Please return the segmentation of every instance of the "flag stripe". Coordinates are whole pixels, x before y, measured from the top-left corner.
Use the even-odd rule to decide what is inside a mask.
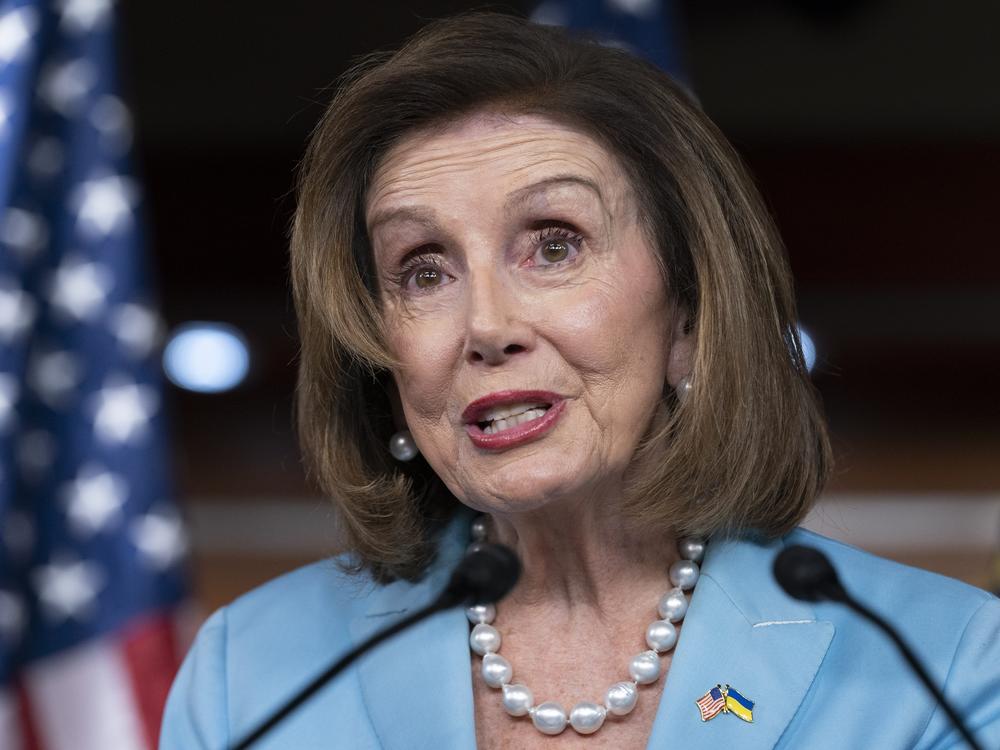
[[[151,749],[157,746],[163,709],[179,659],[176,647],[175,625],[172,617],[163,614],[140,620],[127,629],[122,640],[122,650],[147,745]]]
[[[47,750],[148,750],[143,729],[137,715],[138,708],[130,692],[132,687],[128,670],[116,645],[111,640],[99,639],[51,657],[26,670],[27,691],[36,716],[43,746]]]
[[[721,693],[717,688],[714,688],[706,693],[700,698],[696,700],[696,704],[699,710],[702,722],[710,720],[723,711],[725,703]]]
[[[14,735],[18,735],[23,750],[44,750],[38,734],[37,724],[28,693],[23,679],[18,679],[15,684],[16,690],[15,695],[17,703],[17,718],[20,723],[19,731],[14,731]]]
[[[15,692],[0,690],[0,747],[10,750],[25,750],[21,732],[19,712],[19,700]]]

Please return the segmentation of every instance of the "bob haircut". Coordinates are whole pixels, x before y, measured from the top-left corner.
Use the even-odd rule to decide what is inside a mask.
[[[436,551],[435,532],[461,506],[421,457],[403,466],[389,457],[388,440],[395,430],[393,358],[385,343],[378,287],[363,213],[371,179],[388,149],[405,137],[479,112],[540,115],[590,136],[618,160],[631,184],[643,226],[659,258],[668,291],[684,310],[695,341],[690,393],[682,405],[669,385],[629,468],[623,519],[678,535],[784,534],[803,519],[828,476],[831,458],[824,420],[804,364],[798,337],[792,283],[780,238],[739,156],[688,94],[661,70],[624,51],[504,14],[475,12],[429,23],[396,52],[369,55],[344,75],[334,98],[313,133],[297,179],[298,202],[291,232],[291,271],[301,345],[297,392],[298,429],[307,470],[337,505],[340,538],[352,554],[352,570],[367,570],[379,581],[420,578]]]

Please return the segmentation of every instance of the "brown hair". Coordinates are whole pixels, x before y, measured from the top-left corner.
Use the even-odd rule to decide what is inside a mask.
[[[633,462],[624,510],[628,518],[678,534],[785,533],[802,520],[829,475],[830,451],[823,419],[806,371],[797,334],[792,283],[779,236],[738,155],[687,93],[659,69],[623,51],[507,15],[477,12],[430,23],[395,53],[374,53],[349,71],[311,139],[298,179],[298,204],[291,235],[291,270],[301,341],[297,402],[299,432],[308,470],[337,504],[345,544],[378,580],[418,577],[433,556],[433,532],[459,505],[421,458],[402,466],[391,459],[386,446],[394,428],[390,396],[393,359],[386,347],[363,207],[373,173],[388,149],[410,133],[479,111],[542,115],[589,135],[615,156],[629,176],[650,241],[660,252],[668,289],[687,312],[696,340],[690,397],[681,405],[669,387]]]

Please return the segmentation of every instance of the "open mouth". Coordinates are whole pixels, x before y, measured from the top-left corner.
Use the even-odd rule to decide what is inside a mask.
[[[551,406],[551,403],[537,402],[533,402],[496,407],[489,410],[475,424],[487,435],[492,435],[533,421],[542,418]]]
[[[470,403],[462,415],[467,434],[476,447],[490,451],[504,450],[539,439],[553,429],[566,407],[566,399],[559,394],[541,390],[506,390],[487,395]]]

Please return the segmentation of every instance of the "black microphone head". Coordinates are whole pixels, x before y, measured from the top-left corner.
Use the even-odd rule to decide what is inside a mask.
[[[504,545],[487,543],[478,543],[465,556],[454,571],[446,591],[458,601],[464,601],[470,604],[488,604],[497,602],[509,593],[519,579],[521,571],[520,561],[512,550]]]
[[[786,593],[796,599],[813,602],[829,599],[842,602],[846,595],[835,570],[825,555],[815,548],[799,545],[793,545],[782,550],[775,559],[773,567],[774,577]]]

